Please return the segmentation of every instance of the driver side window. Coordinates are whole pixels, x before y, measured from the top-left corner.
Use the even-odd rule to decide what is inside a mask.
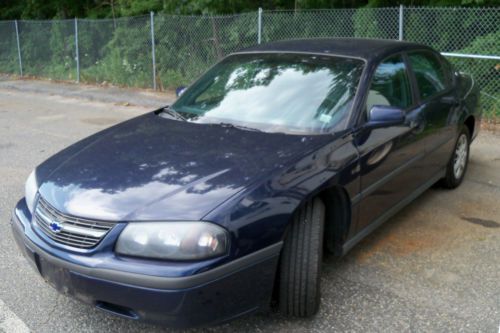
[[[366,102],[366,111],[369,112],[373,105],[394,106],[404,110],[412,105],[412,99],[410,85],[406,68],[402,55],[396,55],[384,60],[377,68],[372,79]]]

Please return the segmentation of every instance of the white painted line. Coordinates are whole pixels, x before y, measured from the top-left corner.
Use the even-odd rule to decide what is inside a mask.
[[[30,331],[24,322],[11,311],[9,309],[1,299],[0,302],[0,332],[17,333],[29,333]]]

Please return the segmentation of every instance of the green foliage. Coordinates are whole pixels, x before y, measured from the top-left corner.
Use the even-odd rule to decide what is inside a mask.
[[[75,51],[73,21],[42,21],[28,22],[24,21],[19,23],[21,50],[21,54],[23,62],[23,70],[24,74],[62,80],[73,80],[75,77]],[[17,44],[11,43],[13,50],[17,51]],[[12,35],[15,39],[15,32],[13,29]]]
[[[472,74],[475,81],[480,86],[482,94],[481,97],[481,103],[488,116],[500,117],[500,61],[496,60],[482,60],[465,58],[453,59],[453,63],[457,69]],[[496,55],[500,54],[500,29],[496,32],[477,37],[471,44],[459,51],[460,53],[471,54],[485,54]]]
[[[260,7],[266,10],[297,9],[342,8],[359,8],[367,6],[371,8],[380,7],[389,7],[401,5],[411,6],[498,6],[498,0],[368,0],[1,0],[0,5],[0,19],[41,19],[82,17],[93,18],[115,18],[123,16],[131,16],[147,14],[151,11],[167,14],[230,14],[253,11]]]
[[[460,50],[461,53],[478,54],[487,54],[496,55],[500,54],[500,25],[498,31],[482,36],[477,37],[470,45]]]
[[[81,80],[85,82],[100,83],[109,83],[122,86],[143,87],[150,87],[151,78],[151,73],[143,70],[140,63],[132,61],[132,63],[126,55],[122,54],[122,49],[118,48],[111,48],[106,57],[95,65],[90,67],[81,69]]]
[[[370,38],[379,38],[382,36],[382,32],[378,22],[376,13],[371,9],[363,9],[365,8],[356,10],[354,17],[354,21],[355,37]]]

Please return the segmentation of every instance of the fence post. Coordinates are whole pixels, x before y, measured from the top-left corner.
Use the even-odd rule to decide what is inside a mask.
[[[156,90],[156,68],[155,49],[155,44],[154,25],[154,13],[152,10],[150,13],[150,18],[151,36],[151,40],[152,50],[151,48],[152,56],[152,61],[153,79],[153,89]]]
[[[20,71],[20,75],[23,76],[23,71],[21,54],[20,41],[18,25],[18,21],[16,19],[15,21],[15,26],[17,43],[18,53],[19,65]]]
[[[77,68],[76,77],[76,82],[79,83],[80,81],[80,71],[79,54],[78,35],[78,21],[76,17],[75,17],[74,22],[75,38],[75,42],[76,62],[76,70]]]
[[[262,28],[262,9],[263,8],[259,7],[258,12],[258,30],[257,43],[260,44],[261,44]]]
[[[403,39],[403,14],[404,8],[402,4],[401,4],[399,8],[399,40],[402,41]]]

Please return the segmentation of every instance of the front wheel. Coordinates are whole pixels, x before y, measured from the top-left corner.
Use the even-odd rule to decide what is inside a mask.
[[[285,240],[280,264],[279,307],[281,312],[287,316],[304,317],[309,317],[315,314],[319,308],[320,298],[320,277],[323,249],[323,235],[325,215],[325,207],[322,201],[318,197],[316,199],[309,201],[300,209],[295,214],[289,231]]]
[[[447,166],[446,174],[442,181],[443,186],[450,189],[453,189],[459,186],[462,182],[466,172],[468,164],[470,148],[470,134],[468,128],[464,125],[459,134],[458,138],[456,142],[454,151],[452,156]]]

